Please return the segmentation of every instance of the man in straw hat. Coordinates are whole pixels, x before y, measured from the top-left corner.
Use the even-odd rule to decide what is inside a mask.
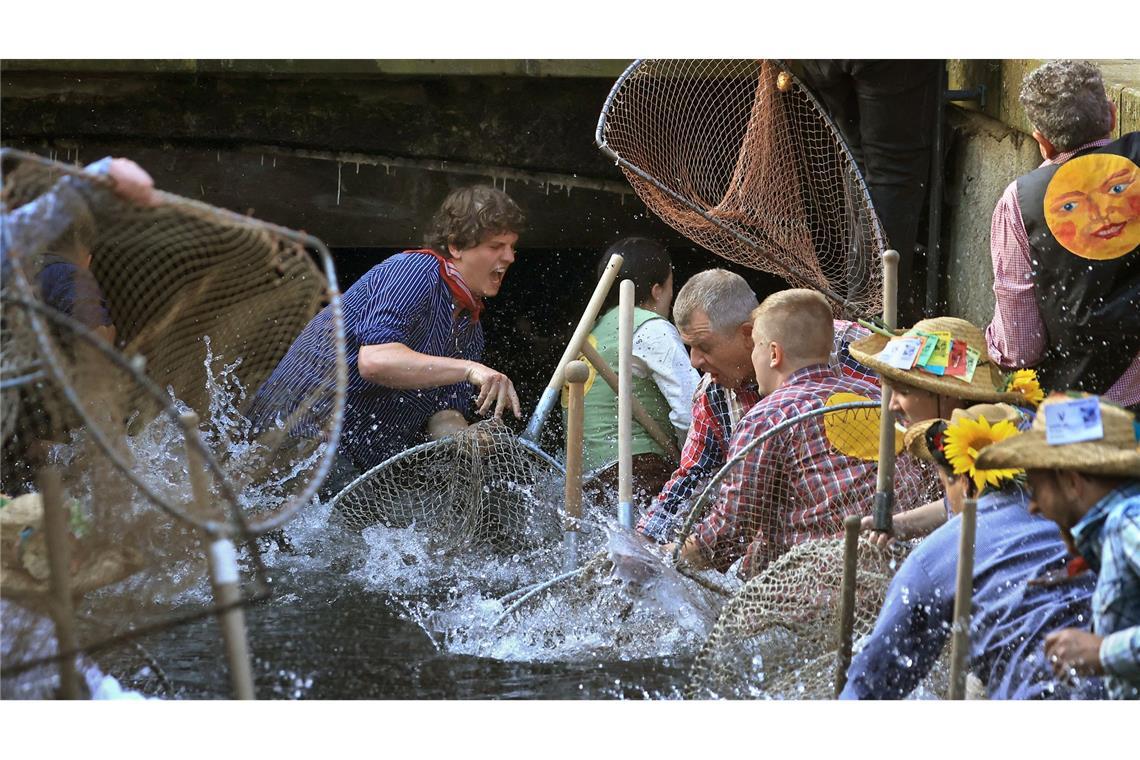
[[[925,421],[950,418],[953,411],[980,402],[1002,402],[1025,406],[1037,403],[1043,395],[1031,370],[1007,376],[988,358],[983,332],[968,321],[953,317],[936,317],[920,321],[898,336],[878,331],[850,345],[851,356],[880,374],[883,384],[892,389],[890,408],[900,426],[908,428]],[[940,500],[897,515],[893,521],[894,537],[904,539],[925,536],[945,522],[948,516]],[[892,537],[874,532],[872,542],[884,547]],[[862,530],[872,530],[872,517],[864,517]]]
[[[877,451],[877,424],[871,432],[870,451],[865,441],[833,441],[832,424],[821,413],[771,435],[747,452],[722,485],[710,511],[682,546],[681,559],[691,565],[726,570],[736,559],[743,557],[740,574],[747,579],[763,571],[766,566],[799,542],[839,534],[844,516],[862,512],[871,502],[876,485]],[[848,376],[830,364],[835,326],[827,299],[813,290],[793,289],[772,294],[752,313],[752,362],[759,391],[765,396],[744,416],[733,435],[729,459],[776,426],[841,399],[878,399],[879,387],[871,381]],[[914,473],[900,467],[900,484],[913,494]]]
[[[1048,585],[1030,582],[1065,568],[1068,552],[1050,522],[1028,514],[1023,472],[1012,470],[981,471],[974,465],[977,450],[996,441],[1017,436],[1028,420],[1020,410],[1008,404],[986,404],[954,409],[949,419],[926,420],[907,429],[906,448],[911,455],[936,464],[949,508],[957,516],[968,498],[978,498],[969,656],[970,670],[982,681],[990,698],[1097,698],[1102,694],[1100,681],[1088,678],[1075,686],[1056,680],[1041,648],[1047,632],[1089,617],[1093,582],[1087,575]],[[950,634],[954,616],[961,521],[956,516],[937,529],[909,555],[893,579],[872,633],[852,662],[842,698],[903,698],[916,688],[937,661]]]
[[[1058,674],[1104,674],[1108,693],[1114,698],[1140,698],[1140,442],[1135,415],[1093,395],[1057,395],[1047,398],[1038,411],[1032,430],[1017,438],[994,445],[981,454],[977,465],[988,468],[1025,468],[1032,493],[1029,510],[1053,520],[1061,529],[1062,536],[1098,576],[1093,599],[1092,632],[1071,625],[1055,631],[1045,640],[1045,650]]]
[[[1134,132],[1113,140],[1117,105],[1107,97],[1099,69],[1088,61],[1058,60],[1045,63],[1024,77],[1019,96],[1044,162],[1037,168],[1008,185],[993,213],[990,241],[994,278],[995,309],[986,333],[990,356],[1004,368],[1037,367],[1044,387],[1060,390],[1077,389],[1098,394],[1135,411],[1140,404],[1140,171],[1140,133]]]

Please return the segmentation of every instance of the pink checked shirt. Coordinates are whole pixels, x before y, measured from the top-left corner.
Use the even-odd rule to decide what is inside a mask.
[[[1046,347],[1045,329],[1035,298],[1032,276],[1031,251],[1018,202],[1015,181],[1007,187],[993,213],[990,239],[994,276],[995,312],[986,332],[989,357],[1001,367],[1008,369],[1033,366],[1041,359]],[[1125,407],[1140,403],[1140,353],[1126,371],[1103,396]],[[1041,166],[1063,163],[1079,151],[1111,142],[1113,138],[1103,138],[1044,161]]]

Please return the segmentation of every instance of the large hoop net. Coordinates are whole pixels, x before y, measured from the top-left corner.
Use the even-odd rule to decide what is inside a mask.
[[[710,560],[723,570],[740,560],[739,572],[746,580],[764,571],[767,566],[800,542],[842,536],[845,517],[869,515],[876,487],[880,420],[880,402],[838,392],[817,408],[798,414],[765,430],[733,455],[699,495],[678,532],[678,544],[695,534],[710,548]],[[922,462],[902,453],[896,460],[894,487],[894,510],[910,510],[937,498],[936,475]],[[901,447],[901,436],[896,436],[896,454]]]
[[[347,374],[340,298],[328,250],[314,238],[169,194],[158,193],[159,205],[143,208],[117,196],[107,178],[26,153],[3,150],[4,275],[2,373],[0,377],[4,422],[2,582],[5,674],[36,681],[55,668],[40,636],[21,635],[39,629],[53,608],[52,588],[64,583],[76,598],[77,649],[91,653],[131,637],[211,613],[213,606],[207,579],[206,546],[221,536],[243,545],[241,588],[244,602],[269,593],[255,537],[276,530],[311,501],[327,472],[340,430]],[[275,429],[257,433],[245,414],[253,395],[309,320],[327,302],[335,325],[326,348],[336,360],[318,383],[317,397],[331,412],[310,438],[292,438]],[[72,559],[67,578],[56,577],[49,567],[42,474],[59,472]]]
[[[756,698],[825,699],[833,698],[838,645],[838,622],[844,563],[844,540],[814,540],[796,546],[747,583],[725,607],[694,662],[684,696],[691,698]],[[896,560],[863,540],[858,543],[854,637],[870,633],[885,597]]]
[[[603,108],[595,137],[602,150],[615,159],[637,194],[655,214],[692,241],[729,260],[785,278],[792,286],[814,288],[828,297],[837,315],[862,316],[880,312],[882,301],[881,255],[884,237],[860,173],[841,136],[811,93],[777,61],[759,60],[637,60],[616,83]]]
[[[453,436],[409,449],[385,461],[346,486],[333,500],[333,506],[347,525],[358,530],[378,523],[390,528],[414,527],[429,534],[444,548],[456,550],[486,547],[505,552],[556,541],[560,535],[560,510],[564,491],[562,467],[536,446],[517,437],[501,420],[493,418],[474,424]]]

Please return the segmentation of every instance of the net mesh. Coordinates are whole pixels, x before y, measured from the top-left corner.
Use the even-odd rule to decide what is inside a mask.
[[[840,536],[846,516],[869,514],[877,484],[879,439],[881,419],[879,401],[852,393],[839,392],[830,394],[823,403],[765,429],[732,456],[695,503],[679,534],[681,541],[693,536],[702,547],[707,561],[723,571],[739,561],[738,571],[745,580],[759,574],[778,557],[804,541]],[[925,464],[903,453],[895,461],[894,510],[905,511],[927,503],[937,496],[935,476]],[[896,435],[896,454],[902,449],[901,435]]]
[[[488,547],[503,552],[556,540],[560,535],[560,510],[563,499],[563,475],[561,467],[537,447],[519,438],[500,420],[494,417],[474,424],[455,435],[405,451],[370,470],[340,492],[332,502],[347,526],[358,529],[379,523],[391,528],[414,527],[429,532],[440,545],[449,549]]]
[[[842,138],[809,91],[774,60],[645,60],[636,62],[616,84],[602,112],[597,137],[602,149],[614,156],[636,193],[654,213],[689,239],[731,261],[783,277],[794,286],[812,288],[826,294],[837,314],[858,315],[878,313],[882,304],[880,258],[884,238],[859,171]]]
[[[50,616],[50,579],[39,474],[47,467],[60,473],[72,558],[68,582],[77,598],[78,647],[90,652],[133,631],[151,630],[211,611],[205,554],[211,536],[230,535],[242,546],[243,599],[255,598],[268,589],[255,537],[277,527],[310,501],[329,466],[330,445],[339,436],[345,381],[343,329],[329,336],[328,351],[340,360],[317,382],[333,411],[309,440],[290,438],[275,428],[259,433],[245,416],[251,397],[323,302],[331,301],[336,323],[343,326],[330,256],[318,240],[162,192],[157,205],[144,207],[119,197],[109,179],[27,153],[3,150],[4,267],[0,383],[3,410],[2,593],[4,600],[4,668],[11,674],[45,651],[22,646],[21,630]],[[204,473],[198,499],[190,481],[197,472]]]
[[[830,699],[834,694],[839,611],[844,565],[844,541],[836,539],[808,541],[799,545],[772,563],[764,572],[750,580],[725,607],[694,662],[685,694],[689,698],[769,698]],[[854,637],[868,634],[873,626],[894,570],[892,556],[863,540],[858,543]]]

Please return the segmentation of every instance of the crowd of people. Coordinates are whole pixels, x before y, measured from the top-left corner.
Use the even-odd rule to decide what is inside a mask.
[[[892,582],[875,628],[857,648],[843,697],[900,698],[911,692],[938,658],[952,625],[961,510],[966,498],[978,500],[969,666],[992,698],[1135,698],[1140,696],[1140,442],[1140,132],[1112,139],[1116,113],[1094,65],[1054,60],[1026,76],[1020,95],[1044,164],[1010,184],[994,211],[991,239],[996,306],[986,329],[949,315],[930,315],[897,334],[834,318],[831,304],[815,290],[789,289],[759,299],[742,276],[720,268],[699,272],[676,292],[669,252],[650,238],[624,238],[604,252],[599,269],[617,252],[626,259],[621,275],[635,281],[634,393],[659,426],[677,439],[679,460],[636,424],[633,435],[640,537],[688,565],[755,577],[798,543],[839,535],[844,518],[859,514],[871,542],[917,541]],[[476,185],[451,192],[434,217],[426,247],[396,254],[370,270],[343,294],[350,369],[343,438],[327,494],[404,448],[459,431],[480,415],[520,414],[520,399],[508,374],[484,364],[483,301],[498,294],[525,229],[525,214],[504,191]],[[875,532],[870,516],[880,452],[849,439],[820,410],[850,401],[878,402],[885,386],[892,390],[890,409],[906,438],[896,466],[896,512],[891,535]],[[330,318],[327,307],[305,328],[252,402],[254,424],[265,428],[289,419],[332,357],[322,335]],[[611,472],[617,459],[615,394],[605,383],[591,382],[585,397],[587,470]],[[616,288],[588,338],[600,357],[617,366]],[[696,494],[729,459],[740,459],[689,533],[681,530]],[[84,271],[81,252],[48,262],[41,280],[45,294],[59,292],[59,266]],[[57,297],[64,311],[80,302],[77,276],[70,295]],[[4,245],[21,226],[6,216]],[[86,319],[103,326],[105,313],[94,307]],[[914,224],[897,234],[913,240]]]

